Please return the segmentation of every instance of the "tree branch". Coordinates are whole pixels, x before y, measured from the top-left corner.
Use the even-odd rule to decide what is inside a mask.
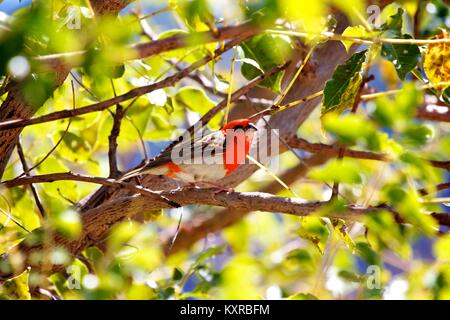
[[[217,49],[214,55],[208,55],[197,61],[181,71],[160,81],[153,84],[132,89],[126,93],[107,100],[106,100],[73,110],[65,110],[29,119],[17,119],[0,122],[0,131],[8,130],[18,128],[22,128],[26,126],[67,118],[73,117],[93,112],[101,111],[130,99],[144,95],[153,91],[167,87],[172,86],[196,69],[211,61],[239,43],[247,39],[247,36],[231,40],[222,48]]]
[[[125,115],[123,107],[119,104],[117,104],[115,113],[113,119],[113,124],[111,132],[108,138],[109,142],[109,147],[108,154],[110,174],[109,175],[110,178],[117,178],[120,174],[117,163],[117,148],[118,146],[117,139],[120,133],[120,129],[123,117]]]
[[[170,250],[169,250],[172,239],[166,239],[163,245],[164,251],[167,255],[171,255],[180,251],[188,249],[198,241],[204,238],[210,233],[218,232],[240,221],[253,211],[244,210],[225,209],[215,214],[213,217],[203,218],[198,218],[183,225],[178,234],[176,240],[173,244]],[[321,165],[325,163],[329,157],[321,155],[314,155],[288,171],[281,176],[281,180],[288,185],[292,184],[303,177],[307,172],[310,167]],[[283,190],[282,186],[275,180],[260,191],[266,193],[275,194]]]
[[[253,24],[249,22],[240,25],[218,28],[216,32],[209,31],[186,34],[179,34],[166,38],[145,43],[136,44],[131,46],[131,54],[123,57],[122,61],[147,58],[164,52],[205,43],[225,41],[229,39],[246,38],[252,37],[261,31]],[[85,51],[75,52],[42,56],[34,58],[42,64],[43,70],[59,70],[63,67],[75,68],[83,61],[82,57],[85,55]]]
[[[450,108],[449,106],[428,104],[429,105],[425,105],[418,109],[416,116],[418,118],[424,120],[443,122],[450,122]]]
[[[309,216],[330,202],[307,202],[292,198],[285,198],[259,192],[223,192],[219,193],[214,189],[185,188],[161,192],[161,196],[167,197],[182,205],[209,205],[225,207],[234,210],[276,212],[299,216]],[[151,211],[171,207],[162,197],[159,197],[150,202],[146,196],[136,195],[135,196],[120,198],[93,209],[89,213],[82,215],[82,222],[83,228],[81,237],[76,240],[69,240],[58,235],[54,235],[53,243],[57,247],[62,247],[75,255],[79,254],[85,247],[97,244],[100,240],[104,239],[112,225],[128,217],[130,213],[135,214],[138,208],[142,211]],[[379,208],[347,206],[344,211],[329,216],[333,218],[351,220],[358,220],[365,215],[388,209],[384,207]],[[31,253],[37,250],[41,250],[41,245],[28,246],[22,241],[20,250],[28,257],[32,256]],[[450,220],[448,215],[435,213],[431,215],[442,225],[450,226]],[[0,256],[5,266],[8,262],[8,254]],[[5,273],[0,272],[0,278],[11,277],[11,272]],[[23,270],[23,265],[22,268],[15,267],[12,271],[15,275]],[[39,269],[42,265],[33,265],[30,261],[25,261],[25,265],[32,264],[33,268]],[[53,271],[61,271],[61,266],[53,266]],[[109,212],[106,220],[104,212]]]
[[[300,138],[296,136],[292,136],[286,140],[292,148],[306,150],[304,151],[330,156],[330,157],[339,155],[339,146],[320,143],[311,143],[304,139]],[[390,157],[386,154],[367,151],[363,151],[350,149],[345,149],[344,156],[353,158],[362,159],[382,161],[390,161]],[[449,171],[450,171],[450,161],[427,160],[431,166]]]
[[[24,177],[10,180],[0,183],[0,186],[4,186],[8,188],[25,185],[31,185],[35,183],[50,183],[55,181],[68,180],[98,184],[106,186],[115,187],[121,186],[135,193],[138,193],[147,197],[151,200],[162,199],[171,207],[178,207],[180,206],[176,203],[163,196],[161,192],[149,190],[149,189],[126,182],[108,178],[95,177],[69,172],[57,173],[38,175]]]

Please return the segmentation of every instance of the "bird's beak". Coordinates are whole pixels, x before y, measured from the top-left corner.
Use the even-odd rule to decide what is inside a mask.
[[[252,123],[248,123],[248,127],[249,127],[257,131],[258,130],[257,126]]]

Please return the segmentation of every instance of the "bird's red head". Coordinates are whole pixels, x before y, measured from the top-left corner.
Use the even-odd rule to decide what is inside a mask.
[[[248,119],[237,119],[226,124],[221,130],[226,137],[224,157],[224,166],[227,175],[237,169],[239,165],[245,163],[245,161],[250,149],[255,131],[258,128]]]
[[[225,125],[223,126],[221,130],[225,132],[227,130],[236,130],[240,129],[245,131],[250,130],[257,130],[257,127],[248,119],[238,119],[229,122]]]

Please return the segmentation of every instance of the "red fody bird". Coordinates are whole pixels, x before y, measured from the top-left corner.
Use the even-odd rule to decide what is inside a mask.
[[[179,143],[172,150],[168,150],[163,153],[155,160],[149,162],[143,166],[127,173],[119,179],[122,181],[135,176],[145,174],[162,175],[188,183],[203,182],[214,184],[217,181],[231,173],[244,163],[250,150],[254,135],[257,128],[249,119],[238,119],[228,123],[219,130],[208,134],[201,138],[195,141],[191,140]]]

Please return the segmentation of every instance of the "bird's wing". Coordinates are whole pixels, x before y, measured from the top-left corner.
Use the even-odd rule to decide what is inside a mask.
[[[196,155],[202,155],[207,154],[213,156],[217,156],[223,154],[225,150],[225,135],[220,131],[216,131],[208,134],[202,137],[182,142],[176,145],[171,149],[165,151],[158,156],[158,159],[165,159],[162,161],[170,161],[174,162],[173,156],[177,156],[184,159],[189,158],[189,155],[192,161]],[[187,151],[189,154],[185,154]]]
[[[225,150],[225,135],[220,131],[215,131],[197,139],[192,139],[179,143],[172,148],[164,151],[155,158],[148,161],[135,169],[124,174],[120,179],[122,181],[131,177],[143,174],[149,169],[170,163],[174,161],[172,154],[174,151],[176,156],[180,157],[180,159],[188,160],[189,155],[184,156],[186,151],[189,151],[191,163],[193,163],[194,157],[199,154],[201,155],[206,154],[216,157],[221,156]]]

